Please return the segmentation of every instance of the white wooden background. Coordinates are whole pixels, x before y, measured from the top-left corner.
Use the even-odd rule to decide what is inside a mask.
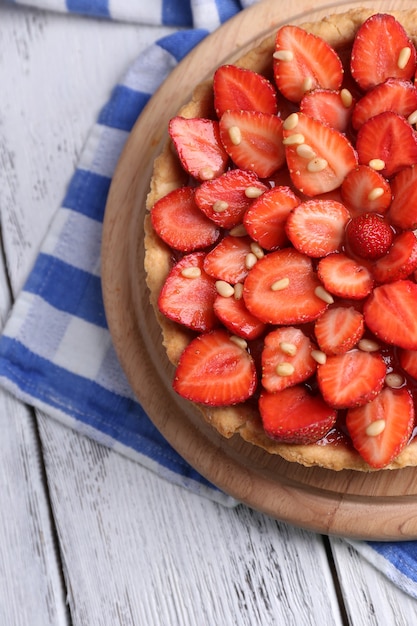
[[[414,626],[417,622],[417,602],[398,590],[341,539],[328,538],[275,521],[244,506],[228,509],[170,484],[136,464],[76,434],[0,391],[0,624],[6,626],[177,626],[281,625],[296,626],[383,625]],[[33,262],[51,216],[60,203],[89,130],[117,80],[141,50],[157,35],[167,34],[168,29],[153,29],[23,9],[0,1],[0,204],[2,256],[0,260],[0,319],[2,323]]]

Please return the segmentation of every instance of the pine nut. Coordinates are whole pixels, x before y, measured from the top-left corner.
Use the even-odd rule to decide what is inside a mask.
[[[417,110],[415,110],[408,116],[407,120],[410,125],[413,125],[417,123]]]
[[[210,168],[206,167],[201,169],[198,173],[200,180],[211,180],[213,179],[215,175],[214,171]]]
[[[219,295],[227,298],[233,296],[234,294],[234,287],[225,281],[221,280],[217,280],[215,283],[216,288],[217,292]]]
[[[229,234],[235,237],[243,237],[247,235],[247,232],[245,227],[243,224],[239,224],[231,229],[229,232]]]
[[[312,358],[319,364],[323,365],[327,360],[327,354],[320,350],[312,350],[311,353]]]
[[[251,250],[258,260],[264,257],[265,254],[263,250],[259,244],[255,242],[252,242],[250,245]]]
[[[280,49],[282,50],[278,50],[273,53],[273,58],[276,60],[280,61],[289,62],[293,60],[294,59],[294,55],[292,51],[290,50]]]
[[[283,139],[283,144],[286,145],[295,145],[304,144],[305,140],[305,136],[300,133],[294,133]]]
[[[298,124],[299,120],[298,115],[297,113],[291,113],[285,120],[283,124],[283,128],[290,131],[295,129]]]
[[[366,429],[365,431],[367,436],[374,437],[378,436],[379,435],[385,430],[386,424],[385,420],[383,419],[377,419],[369,424]]]
[[[247,343],[245,339],[237,336],[236,335],[232,335],[231,337],[230,335],[230,341],[231,341],[244,350],[247,348]]]
[[[236,300],[240,300],[243,296],[243,284],[241,283],[237,283],[234,287],[234,297]]]
[[[193,266],[195,267],[187,267],[182,269],[181,271],[181,275],[186,278],[197,278],[201,276],[201,269],[198,267]]]
[[[374,352],[379,351],[380,347],[378,343],[372,340],[368,339],[364,338],[366,339],[361,339],[358,343],[358,348],[363,351],[366,352]]]
[[[240,129],[238,126],[231,126],[228,130],[229,137],[233,145],[237,146],[241,143],[242,137]]]
[[[291,363],[287,362],[280,362],[276,367],[276,372],[279,376],[286,377],[293,375],[295,371],[295,368]]]
[[[397,62],[397,65],[399,69],[404,69],[406,66],[411,56],[411,48],[409,47],[405,47],[403,48],[402,48],[399,54]]]
[[[218,200],[216,201],[215,201],[212,208],[215,213],[221,213],[225,211],[229,208],[229,204],[226,201]]]
[[[296,151],[297,155],[308,160],[314,159],[317,156],[312,147],[307,144],[301,143],[303,144],[298,145],[296,149]]]
[[[286,289],[289,285],[290,282],[288,276],[284,278],[280,279],[271,284],[271,287],[270,287],[272,291],[280,291]]]
[[[283,353],[288,355],[290,356],[294,356],[297,352],[297,346],[290,342],[286,342],[284,341],[279,344],[280,349]]]
[[[389,387],[395,389],[397,389],[401,387],[404,383],[404,379],[402,375],[394,372],[389,372],[391,373],[388,373],[385,379],[385,384]]]
[[[245,189],[245,196],[248,198],[257,198],[261,196],[264,192],[263,190],[257,187],[253,186],[252,186]]]
[[[369,192],[368,196],[368,200],[371,201],[377,200],[379,198],[383,195],[384,195],[384,189],[381,187],[375,187]]]
[[[320,285],[315,288],[314,292],[317,297],[322,300],[326,303],[331,305],[334,301],[334,300],[331,294],[321,285]]]
[[[302,84],[302,89],[304,93],[312,90],[313,86],[313,81],[312,77],[309,76],[305,78]]]
[[[307,166],[307,170],[312,173],[316,172],[320,172],[324,170],[328,166],[328,162],[324,159],[319,157],[315,157],[308,162]]]
[[[384,169],[385,167],[385,162],[381,159],[375,158],[375,159],[370,160],[368,166],[377,171],[380,171]]]
[[[340,95],[342,102],[342,103],[345,108],[349,108],[352,104],[353,102],[353,98],[351,92],[347,89],[345,88],[341,90]]]
[[[258,260],[256,256],[251,252],[247,254],[245,258],[245,266],[248,270],[252,269],[257,262]]]

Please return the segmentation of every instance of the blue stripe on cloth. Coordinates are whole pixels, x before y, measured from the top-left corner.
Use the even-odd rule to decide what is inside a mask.
[[[241,3],[237,0],[215,0],[215,4],[216,4],[219,16],[221,23],[223,23],[238,13],[241,9]]]
[[[70,12],[98,17],[110,18],[110,14],[108,4],[108,0],[89,0],[89,2],[85,2],[85,0],[66,0],[67,10]]]
[[[98,118],[98,123],[130,132],[138,116],[152,95],[135,91],[119,84],[113,91],[111,99],[102,109]]]
[[[162,7],[162,24],[168,26],[174,26],[191,27],[193,24],[193,18],[191,6],[191,2],[184,2],[184,0],[163,0]]]
[[[159,46],[167,51],[178,61],[182,60],[189,52],[210,33],[204,29],[195,29],[190,31],[180,31],[159,39],[157,42]]]
[[[410,580],[417,584],[417,541],[405,541],[392,544],[394,543],[380,542],[367,542],[374,550],[388,561],[400,572]]]
[[[78,212],[97,221],[102,221],[104,216],[106,201],[111,182],[110,178],[86,170],[78,169],[71,180],[66,195],[64,199],[63,206]]]

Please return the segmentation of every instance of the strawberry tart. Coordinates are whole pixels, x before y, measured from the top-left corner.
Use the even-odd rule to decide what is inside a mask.
[[[218,67],[211,80],[198,85],[191,100],[169,122],[167,145],[155,162],[145,220],[145,266],[151,301],[162,330],[164,347],[174,368],[172,384],[177,393],[200,408],[202,415],[224,438],[238,434],[247,442],[305,466],[371,471],[417,465],[417,441],[414,437],[417,393],[417,55],[417,11],[381,13],[358,9],[314,23],[282,26],[239,61]]]

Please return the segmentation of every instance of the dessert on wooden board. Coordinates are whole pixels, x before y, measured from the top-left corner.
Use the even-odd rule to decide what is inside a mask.
[[[226,438],[238,434],[245,440],[287,460],[336,470],[351,469],[366,471],[417,465],[417,443],[414,438],[417,391],[417,204],[417,86],[417,10],[379,14],[365,9],[357,9],[312,23],[282,26],[238,61],[217,68],[212,78],[197,86],[192,97],[169,123],[167,145],[155,162],[145,221],[145,266],[151,301],[160,326],[167,355],[176,368],[172,383],[176,392],[200,408],[203,417]]]

